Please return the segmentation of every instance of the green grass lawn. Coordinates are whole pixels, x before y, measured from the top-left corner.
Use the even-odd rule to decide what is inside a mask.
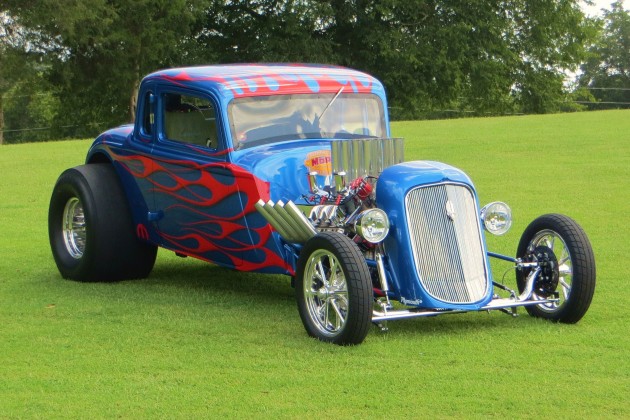
[[[238,273],[162,251],[150,279],[112,284],[83,284],[60,279],[49,249],[47,231],[47,208],[54,181],[63,169],[83,163],[90,140],[3,146],[0,154],[0,418],[58,417],[189,418],[202,417],[377,418],[519,417],[570,418],[630,418],[630,269],[626,259],[630,253],[630,110],[570,114],[394,123],[392,134],[406,138],[406,160],[441,160],[465,170],[475,182],[482,204],[500,199],[511,205],[515,221],[511,232],[504,237],[487,239],[492,250],[513,255],[521,232],[534,217],[547,212],[566,213],[580,222],[590,236],[597,259],[598,283],[591,309],[577,325],[558,325],[528,317],[523,309],[516,319],[500,313],[476,313],[394,322],[386,334],[373,327],[363,345],[352,347],[331,346],[308,338],[300,322],[289,278]],[[493,271],[500,278],[510,265],[499,263]],[[506,282],[514,286],[513,272],[507,273]]]

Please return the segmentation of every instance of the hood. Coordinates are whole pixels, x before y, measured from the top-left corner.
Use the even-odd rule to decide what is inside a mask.
[[[291,200],[297,203],[303,202],[302,196],[310,193],[308,174],[313,171],[318,172],[318,185],[325,185],[330,182],[327,176],[331,174],[331,150],[330,141],[324,140],[301,140],[286,142],[252,148],[234,152],[232,156],[233,163],[252,173],[258,178],[269,183],[271,200],[276,201],[280,200],[287,201]]]

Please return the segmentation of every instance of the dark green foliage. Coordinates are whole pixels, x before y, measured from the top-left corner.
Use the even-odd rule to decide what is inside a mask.
[[[56,88],[63,108],[57,116],[60,125],[80,124],[87,129],[85,134],[93,134],[102,128],[133,120],[135,109],[135,96],[141,77],[148,72],[164,67],[179,64],[183,55],[179,47],[183,40],[190,35],[194,4],[186,0],[142,0],[126,1],[80,0],[60,7],[56,0],[8,1],[11,14],[20,18],[19,23],[36,31],[37,37],[34,41],[38,47],[45,50],[48,64],[47,77]]]
[[[587,90],[580,99],[586,101],[591,100],[598,103],[592,108],[596,109],[619,108],[630,108],[630,10],[624,10],[622,1],[617,1],[611,5],[611,10],[604,12],[603,22],[598,22],[603,25],[602,30],[597,40],[589,49],[589,59],[580,67],[583,73],[579,79],[579,87]]]
[[[239,0],[227,2],[212,0],[206,2],[203,19],[199,23],[197,42],[202,49],[199,58],[204,62],[318,62],[323,63],[334,62],[333,45],[324,30],[322,19],[326,19],[329,13],[329,5],[323,2],[283,0],[269,0],[253,1]]]
[[[585,46],[590,44],[594,35],[593,24],[585,19],[577,0],[534,1],[454,0],[335,0],[328,2],[309,0],[137,0],[75,0],[60,7],[56,0],[6,0],[0,13],[11,17],[30,34],[28,45],[38,50],[45,79],[52,86],[53,102],[54,125],[76,127],[72,135],[92,136],[104,128],[133,120],[135,105],[135,93],[142,75],[160,68],[185,65],[240,62],[311,62],[343,65],[372,73],[383,81],[389,93],[390,116],[395,119],[432,118],[446,116],[555,112],[566,108],[566,90],[563,84],[565,69],[575,69],[585,58]]]

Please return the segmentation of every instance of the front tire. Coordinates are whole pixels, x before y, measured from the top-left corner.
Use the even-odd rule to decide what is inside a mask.
[[[304,326],[309,335],[323,341],[341,345],[359,344],[365,339],[371,324],[373,297],[369,270],[364,258],[355,243],[343,234],[335,232],[327,232],[319,234],[308,241],[302,250],[297,264],[296,289],[298,309]]]
[[[147,277],[152,270],[156,257],[157,250],[156,246],[140,241],[136,235],[127,200],[117,175],[111,164],[88,164],[69,169],[61,174],[53,190],[49,210],[49,239],[54,259],[63,278],[86,282],[105,281],[114,281]]]
[[[548,214],[535,219],[525,230],[518,245],[517,257],[525,261],[538,261],[541,266],[541,272],[535,280],[532,299],[545,299],[553,296],[558,299],[558,303],[544,303],[526,308],[530,315],[562,323],[576,323],[582,318],[589,308],[594,292],[596,281],[596,273],[594,253],[584,230],[572,219],[566,216],[557,214]],[[517,285],[520,292],[524,291],[527,276],[531,270],[516,270]]]

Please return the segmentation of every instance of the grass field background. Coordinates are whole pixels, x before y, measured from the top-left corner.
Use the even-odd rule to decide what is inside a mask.
[[[373,328],[362,346],[338,347],[309,339],[301,326],[289,277],[238,273],[162,251],[149,279],[111,284],[83,284],[61,279],[50,254],[47,233],[47,208],[53,184],[63,169],[83,163],[90,140],[3,146],[0,151],[0,418],[40,417],[123,418],[265,417],[314,418],[492,417],[505,418],[630,418],[630,341],[629,337],[630,269],[627,261],[630,254],[630,111],[609,111],[570,114],[394,123],[393,135],[406,138],[406,160],[441,160],[465,170],[475,182],[482,204],[499,199],[511,205],[515,221],[511,232],[501,238],[488,238],[491,250],[513,254],[522,231],[532,219],[546,212],[566,213],[579,221],[588,233],[596,253],[598,282],[591,309],[578,325],[558,325],[531,318],[522,310],[516,319],[500,313],[474,313],[390,323],[387,334]],[[502,262],[493,269],[499,280],[510,266]],[[514,286],[514,275],[510,270],[505,283]]]

